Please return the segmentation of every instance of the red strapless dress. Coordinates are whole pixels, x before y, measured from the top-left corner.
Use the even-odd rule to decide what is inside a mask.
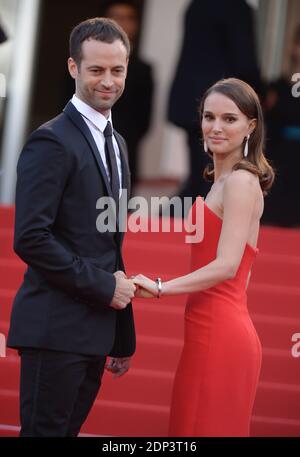
[[[185,326],[184,345],[175,378],[171,406],[169,436],[249,436],[249,425],[258,382],[261,364],[261,345],[247,309],[246,286],[248,275],[258,250],[247,244],[237,273],[235,277],[203,291],[191,294],[188,299],[185,312]],[[204,203],[204,238],[202,242],[191,245],[191,271],[195,270],[206,265],[215,259],[222,225],[222,220]]]

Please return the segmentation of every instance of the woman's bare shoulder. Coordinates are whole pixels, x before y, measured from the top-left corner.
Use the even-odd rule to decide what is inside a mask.
[[[223,197],[229,197],[229,200],[238,201],[242,204],[244,203],[246,205],[253,208],[255,213],[261,215],[263,211],[264,204],[264,200],[262,191],[260,185],[258,176],[254,174],[247,170],[234,170],[228,177],[224,185],[224,192]]]
[[[251,186],[259,184],[259,180],[257,175],[254,174],[247,170],[242,169],[238,169],[231,172],[231,173],[226,180],[227,185],[246,186]]]
[[[224,184],[224,194],[229,194],[233,193],[240,192],[245,195],[245,191],[248,195],[249,192],[255,196],[260,188],[259,181],[258,177],[252,173],[246,170],[234,170],[227,178]]]

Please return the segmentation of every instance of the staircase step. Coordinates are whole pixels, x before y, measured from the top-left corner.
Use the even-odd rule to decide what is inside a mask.
[[[109,376],[105,376],[104,388],[108,395],[123,395],[124,391],[126,394],[125,398],[131,395],[131,389],[133,390],[132,394],[135,399],[147,398],[148,403],[151,398],[151,403],[164,404],[169,397],[174,375],[179,359],[181,346],[175,343],[168,345],[162,341],[152,338],[138,337],[138,345],[136,353],[132,359],[131,368],[127,375],[122,378],[115,380],[110,380]],[[290,352],[285,351],[273,350],[267,348],[263,350],[263,357],[262,368],[260,378],[261,382],[273,383],[292,386],[297,384],[299,378],[300,366],[300,362],[299,358],[292,358]],[[1,387],[7,389],[13,389],[18,390],[19,386],[19,358],[16,352],[8,350],[7,357],[0,359],[0,371]],[[116,382],[119,386],[115,394],[114,386]]]
[[[0,289],[0,321],[9,322],[11,313],[12,303],[16,293],[15,291],[3,289]]]
[[[4,389],[0,388],[0,402],[1,406],[0,413],[0,424],[4,424],[19,425],[20,420],[19,417],[19,394],[17,390]]]
[[[253,315],[262,313],[267,316],[282,317],[292,319],[300,320],[300,287],[289,287],[252,283],[248,290],[248,306],[250,314]],[[162,297],[158,303],[157,299],[135,299],[134,304],[135,314],[137,318],[140,314],[142,322],[139,326],[144,324],[143,311],[149,319],[152,314],[157,310],[159,316],[168,317],[169,315],[172,322],[167,327],[173,329],[177,333],[182,324],[180,316],[183,316],[185,306],[187,298],[186,295]],[[5,321],[9,319],[11,310],[11,305],[16,293],[13,289],[0,289],[0,319]],[[150,328],[156,329],[158,325],[153,326],[149,325]],[[132,274],[129,270],[128,274]]]
[[[13,250],[13,230],[9,228],[4,229],[0,228],[0,257],[3,258],[12,258],[16,256]]]
[[[260,232],[258,243],[258,247],[262,253],[272,253],[289,255],[296,256],[294,255],[300,256],[300,245],[299,241],[300,237],[300,230],[298,229],[276,227],[272,227],[262,226]]]
[[[251,282],[254,283],[272,284],[295,287],[299,286],[300,268],[300,256],[292,256],[272,254],[263,254],[258,256],[252,269]]]
[[[284,418],[256,416],[256,415],[252,417],[250,433],[251,436],[262,437],[300,437],[300,421],[297,421]]]
[[[82,429],[82,433],[97,435],[112,436],[167,436],[167,432],[169,413],[169,408],[165,406],[161,407],[153,405],[144,405],[126,402],[101,400],[101,393],[97,399],[87,420]],[[300,420],[287,418],[283,416],[266,416],[255,413],[251,423],[251,436],[300,436]],[[0,393],[0,400],[2,407],[0,413],[0,423],[16,427],[19,425],[18,400],[18,395],[14,392],[1,390]]]
[[[21,260],[15,259],[14,260],[8,259],[0,259],[0,289],[10,289],[16,291],[19,287],[23,280],[25,269],[26,271],[26,266]]]
[[[248,309],[251,314],[258,313],[262,313],[266,315],[300,319],[300,287],[281,286],[276,284],[270,285],[251,281],[248,290]]]
[[[0,437],[17,437],[19,436],[20,428],[19,426],[14,425],[0,424]]]
[[[295,385],[299,382],[300,368],[300,359],[292,356],[291,351],[277,350],[272,349],[268,348],[263,348],[263,355],[261,372],[260,377],[261,381],[271,382],[283,384],[288,384]],[[299,406],[299,412],[300,410],[300,404]]]
[[[131,270],[133,274],[144,273],[145,267],[150,274],[155,277],[162,274],[162,273],[174,276],[184,275],[188,273],[190,269],[190,252],[185,245],[179,245],[175,247],[169,244],[165,245],[158,243],[132,243],[132,245],[128,244],[124,247],[124,258],[126,266],[126,270]],[[134,251],[139,252],[139,255],[133,255]]]
[[[261,341],[262,347],[267,347],[273,349],[278,349],[287,351],[291,351],[291,349],[294,343],[291,341],[293,335],[300,332],[300,320],[269,316],[256,314],[252,314],[252,319],[256,330]]]
[[[260,381],[259,384],[253,410],[253,414],[256,416],[280,417],[300,421],[300,389],[299,385],[294,385]]]
[[[153,300],[141,299],[134,302],[134,310],[136,330],[139,335],[147,335],[157,337],[174,338],[183,339],[184,315],[184,306],[180,307],[176,306],[164,306],[163,301],[159,300],[160,304],[156,304],[157,300],[153,304]]]
[[[82,433],[110,436],[166,436],[169,412],[169,407],[163,406],[138,404],[126,402],[102,400],[100,392],[87,420],[82,429]],[[0,424],[7,424],[19,426],[19,398],[16,392],[2,389],[0,392],[0,402],[1,406],[0,415]]]
[[[132,366],[127,374],[119,378],[113,379],[110,373],[106,372],[103,378],[101,390],[101,396],[104,400],[123,401],[135,403],[154,404],[162,406],[166,406],[170,403],[172,387],[173,383],[174,373],[165,371],[164,372],[146,369],[135,368],[132,362]],[[6,360],[0,359],[0,376],[2,389],[18,391],[19,387],[20,371],[20,365],[19,360],[8,358]]]
[[[124,256],[128,271],[133,274],[142,272],[151,276],[155,278],[158,274],[172,277],[186,274],[190,268],[190,255],[188,250],[184,245],[175,247],[168,245],[148,243],[148,244],[143,243],[138,250],[138,243],[135,243],[135,249],[142,254],[142,257],[132,255],[133,250],[133,246],[124,249]],[[296,287],[299,285],[300,269],[300,257],[274,254],[261,254],[257,259],[254,265],[252,273],[251,283],[262,283],[268,285],[281,285],[287,287]],[[12,251],[9,241],[0,243],[0,251],[1,255],[0,264],[0,272],[8,270],[4,277],[0,276],[1,280],[0,287],[15,288],[19,270],[20,265],[24,265]],[[5,281],[9,273],[10,278],[9,287],[5,285]],[[147,259],[146,264],[144,259]]]
[[[10,206],[0,205],[0,227],[3,228],[8,228],[13,230],[14,225],[14,221],[15,213],[14,206]]]

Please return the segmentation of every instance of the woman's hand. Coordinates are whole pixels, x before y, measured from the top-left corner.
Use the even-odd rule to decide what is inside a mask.
[[[157,286],[156,282],[152,280],[141,274],[138,275],[131,278],[137,287],[135,294],[136,299],[137,298],[156,298],[158,293]]]

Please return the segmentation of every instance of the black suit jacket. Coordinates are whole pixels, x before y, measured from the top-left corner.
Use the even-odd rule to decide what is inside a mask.
[[[153,91],[153,86],[152,67],[135,54],[130,56],[126,81],[126,90],[117,102],[114,108],[114,124],[118,131],[125,136],[128,145],[132,144],[136,145],[146,133],[149,127],[151,118]],[[129,146],[129,154],[131,150]]]
[[[199,119],[198,110],[201,99],[204,93],[209,87],[220,79],[230,77],[234,77],[242,79],[253,85],[257,91],[262,90],[255,52],[253,14],[250,6],[243,0],[193,0],[187,9],[184,21],[184,32],[183,41],[174,79],[171,88],[169,100],[168,115],[169,119],[172,123],[188,130],[196,128],[199,130]]]
[[[88,127],[73,104],[69,102],[61,114],[33,132],[22,150],[17,167],[16,212],[14,248],[16,252],[28,265],[23,282],[16,296],[13,306],[7,346],[15,348],[24,347],[41,348],[87,354],[122,356],[132,355],[135,349],[135,334],[131,303],[125,310],[117,311],[110,307],[115,288],[115,279],[112,273],[118,269],[124,269],[121,248],[124,234],[97,231],[96,221],[100,213],[95,204],[101,196],[112,196],[106,173],[99,152]],[[122,165],[123,187],[130,193],[130,175],[127,160],[126,144],[122,137],[114,131],[120,150]]]

